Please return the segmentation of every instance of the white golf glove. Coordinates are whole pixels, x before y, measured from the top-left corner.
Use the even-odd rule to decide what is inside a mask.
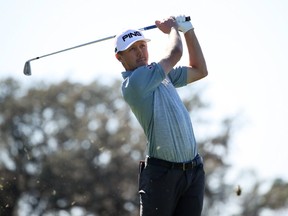
[[[176,16],[175,18],[178,24],[178,30],[184,33],[184,34],[191,29],[193,29],[192,23],[190,21],[186,21],[186,19],[185,15],[178,15],[180,16]]]

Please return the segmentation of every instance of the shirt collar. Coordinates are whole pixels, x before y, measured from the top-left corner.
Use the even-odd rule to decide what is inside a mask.
[[[126,71],[122,72],[122,76],[124,80],[125,79],[130,76],[132,75],[133,71]]]

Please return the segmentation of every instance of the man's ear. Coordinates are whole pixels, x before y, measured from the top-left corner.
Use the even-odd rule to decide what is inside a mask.
[[[117,52],[115,55],[115,56],[118,60],[118,61],[122,62],[121,54],[120,56]]]

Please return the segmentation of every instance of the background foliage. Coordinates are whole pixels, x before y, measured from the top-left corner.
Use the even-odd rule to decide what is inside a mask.
[[[143,158],[146,142],[142,130],[122,98],[120,90],[120,80],[108,85],[95,81],[88,85],[66,82],[50,85],[40,84],[36,87],[24,90],[18,81],[11,79],[0,80],[0,215],[29,215],[54,215],[135,216],[139,214],[138,204],[137,183],[138,161]],[[195,128],[202,128],[203,134],[198,140],[199,150],[205,161],[206,183],[205,206],[202,215],[230,215],[257,216],[269,212],[276,215],[285,214],[288,206],[288,184],[279,178],[268,183],[259,181],[251,172],[239,173],[240,178],[247,178],[250,186],[243,189],[241,196],[236,196],[234,192],[236,179],[232,182],[227,182],[226,177],[233,168],[225,159],[229,152],[230,143],[233,133],[235,118],[228,117],[220,122],[215,123],[218,129],[216,134],[208,129],[209,119],[205,119],[204,110],[210,107],[201,100],[201,93],[192,88],[187,87],[192,94],[186,95],[183,99],[187,108],[191,113]]]

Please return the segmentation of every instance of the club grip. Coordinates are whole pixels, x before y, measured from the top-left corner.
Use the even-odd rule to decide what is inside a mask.
[[[155,25],[150,25],[152,26],[148,26],[143,28],[141,28],[137,30],[144,31],[148,30],[153,29],[158,27]],[[191,20],[190,16],[186,16],[188,17],[185,17],[185,21],[190,21]]]

